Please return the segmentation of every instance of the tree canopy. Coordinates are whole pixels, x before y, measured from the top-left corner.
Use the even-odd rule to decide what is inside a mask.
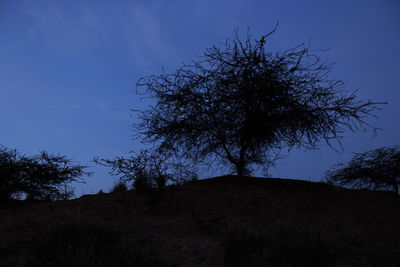
[[[341,163],[334,166],[326,172],[326,181],[335,185],[346,186],[359,189],[363,188],[377,190],[392,190],[399,194],[400,174],[400,146],[394,146],[392,147],[383,147],[370,151],[362,153],[356,153],[349,163],[345,164]]]
[[[350,93],[346,92],[342,81],[329,78],[329,74],[335,64],[320,60],[319,54],[324,50],[313,50],[303,44],[281,52],[273,53],[266,50],[267,40],[275,30],[257,39],[253,39],[249,33],[243,41],[236,30],[233,39],[228,39],[224,44],[206,49],[204,54],[199,58],[183,65],[173,73],[142,77],[137,84],[137,91],[153,98],[155,102],[147,109],[138,111],[140,122],[133,125],[134,130],[146,142],[154,143],[160,149],[182,151],[186,156],[200,160],[216,157],[230,164],[240,176],[247,176],[254,166],[268,166],[273,162],[276,151],[282,148],[302,147],[314,148],[323,140],[330,144],[333,140],[340,141],[346,129],[366,131],[376,129],[365,120],[383,103],[368,101],[364,102],[358,99],[355,92]]]

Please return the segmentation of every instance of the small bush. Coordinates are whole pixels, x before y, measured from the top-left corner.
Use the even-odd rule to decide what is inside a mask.
[[[400,146],[395,146],[391,147],[383,147],[362,153],[355,153],[354,157],[346,164],[337,164],[327,171],[325,181],[332,184],[342,186],[358,189],[385,190],[392,190],[398,194],[399,194],[400,179]]]
[[[136,173],[136,175],[132,185],[133,187],[136,191],[145,192],[149,192],[154,191],[153,189],[157,188],[156,177],[155,179],[152,172],[143,170],[142,172],[141,170]],[[158,188],[162,188],[165,186],[162,186]]]
[[[167,185],[180,184],[197,179],[196,168],[186,162],[181,158],[175,154],[170,152],[164,152],[148,150],[142,150],[137,153],[131,152],[130,158],[119,157],[112,159],[101,159],[97,158],[93,159],[94,163],[110,168],[110,174],[120,176],[121,181],[123,181],[131,185],[134,190],[147,192],[155,189],[162,191]]]
[[[126,266],[172,266],[162,260],[152,248],[145,242],[126,237],[121,233],[117,231],[110,226],[98,224],[81,220],[79,216],[68,217],[52,226],[49,232],[41,238],[31,252],[27,265],[33,267],[39,266],[42,267],[68,267],[72,266],[77,267],[94,267],[111,266],[115,267]]]
[[[223,236],[223,247],[226,266],[231,266],[244,267],[251,266],[253,267],[264,266],[337,266],[338,248],[321,235],[321,233],[304,225],[281,223],[260,229],[256,229],[246,224],[235,224],[230,226]]]
[[[125,182],[120,180],[116,183],[115,183],[110,192],[112,193],[117,192],[124,192],[128,191],[128,188]]]

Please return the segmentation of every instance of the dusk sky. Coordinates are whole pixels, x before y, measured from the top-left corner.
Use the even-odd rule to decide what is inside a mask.
[[[258,38],[272,30],[279,20],[278,31],[267,40],[267,50],[280,51],[311,40],[311,48],[329,48],[324,58],[337,62],[331,77],[343,80],[349,92],[356,90],[361,100],[388,101],[382,110],[375,113],[379,118],[368,121],[382,129],[374,139],[372,133],[346,132],[343,142],[344,153],[337,153],[322,143],[320,149],[315,151],[291,150],[271,171],[272,177],[291,178],[320,181],[325,171],[335,163],[348,161],[354,152],[363,152],[383,146],[399,145],[400,129],[400,4],[399,0],[329,1],[296,1],[209,0],[85,1],[0,0],[0,145],[16,149],[27,155],[33,155],[42,150],[65,155],[85,165],[94,165],[90,162],[94,157],[111,158],[128,155],[129,151],[143,148],[139,141],[132,141],[132,131],[129,126],[135,120],[129,109],[140,109],[147,106],[135,93],[135,84],[141,76],[161,73],[163,66],[167,72],[172,72],[182,64],[203,54],[204,49],[232,37],[235,27],[245,33],[248,27],[253,37]],[[109,176],[107,168],[91,167],[94,175],[86,179],[86,184],[77,184],[76,195],[109,190],[118,177]],[[200,177],[221,175],[224,173],[201,171]]]

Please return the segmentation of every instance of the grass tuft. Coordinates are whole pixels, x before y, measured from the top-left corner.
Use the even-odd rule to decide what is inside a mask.
[[[239,223],[230,226],[223,236],[223,248],[226,266],[239,267],[280,266],[337,266],[340,249],[337,244],[327,239],[318,231],[306,225],[295,224],[291,223],[278,223],[259,229],[257,229],[247,224]]]
[[[100,267],[111,266],[115,267],[124,266],[172,266],[161,259],[153,248],[144,242],[128,238],[121,233],[109,226],[96,224],[92,222],[83,221],[79,216],[65,218],[53,225],[47,235],[40,239],[32,250],[29,258],[27,266],[60,267]]]

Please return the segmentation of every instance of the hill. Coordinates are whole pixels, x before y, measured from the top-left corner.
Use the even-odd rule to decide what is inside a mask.
[[[303,250],[306,245],[312,257],[326,252],[335,262],[335,266],[400,266],[400,196],[390,192],[375,192],[359,190],[350,190],[326,184],[287,179],[253,178],[241,180],[234,176],[224,176],[215,178],[191,182],[181,186],[170,186],[163,192],[138,192],[132,191],[82,196],[79,199],[31,204],[17,204],[0,210],[0,266],[22,266],[32,260],[33,251],[41,250],[41,256],[46,258],[55,245],[44,244],[54,239],[50,233],[54,233],[54,225],[69,219],[76,222],[90,222],[90,225],[105,225],[119,233],[125,238],[134,239],[148,247],[159,257],[175,266],[224,266],[246,249],[240,249],[236,254],[238,244],[235,240],[238,233],[245,233],[244,239],[254,233],[256,244],[250,242],[245,244],[251,254],[261,246],[266,249],[259,253],[270,259],[290,257],[298,247]],[[268,241],[266,245],[257,242],[261,240]],[[52,266],[47,257],[47,266]]]

